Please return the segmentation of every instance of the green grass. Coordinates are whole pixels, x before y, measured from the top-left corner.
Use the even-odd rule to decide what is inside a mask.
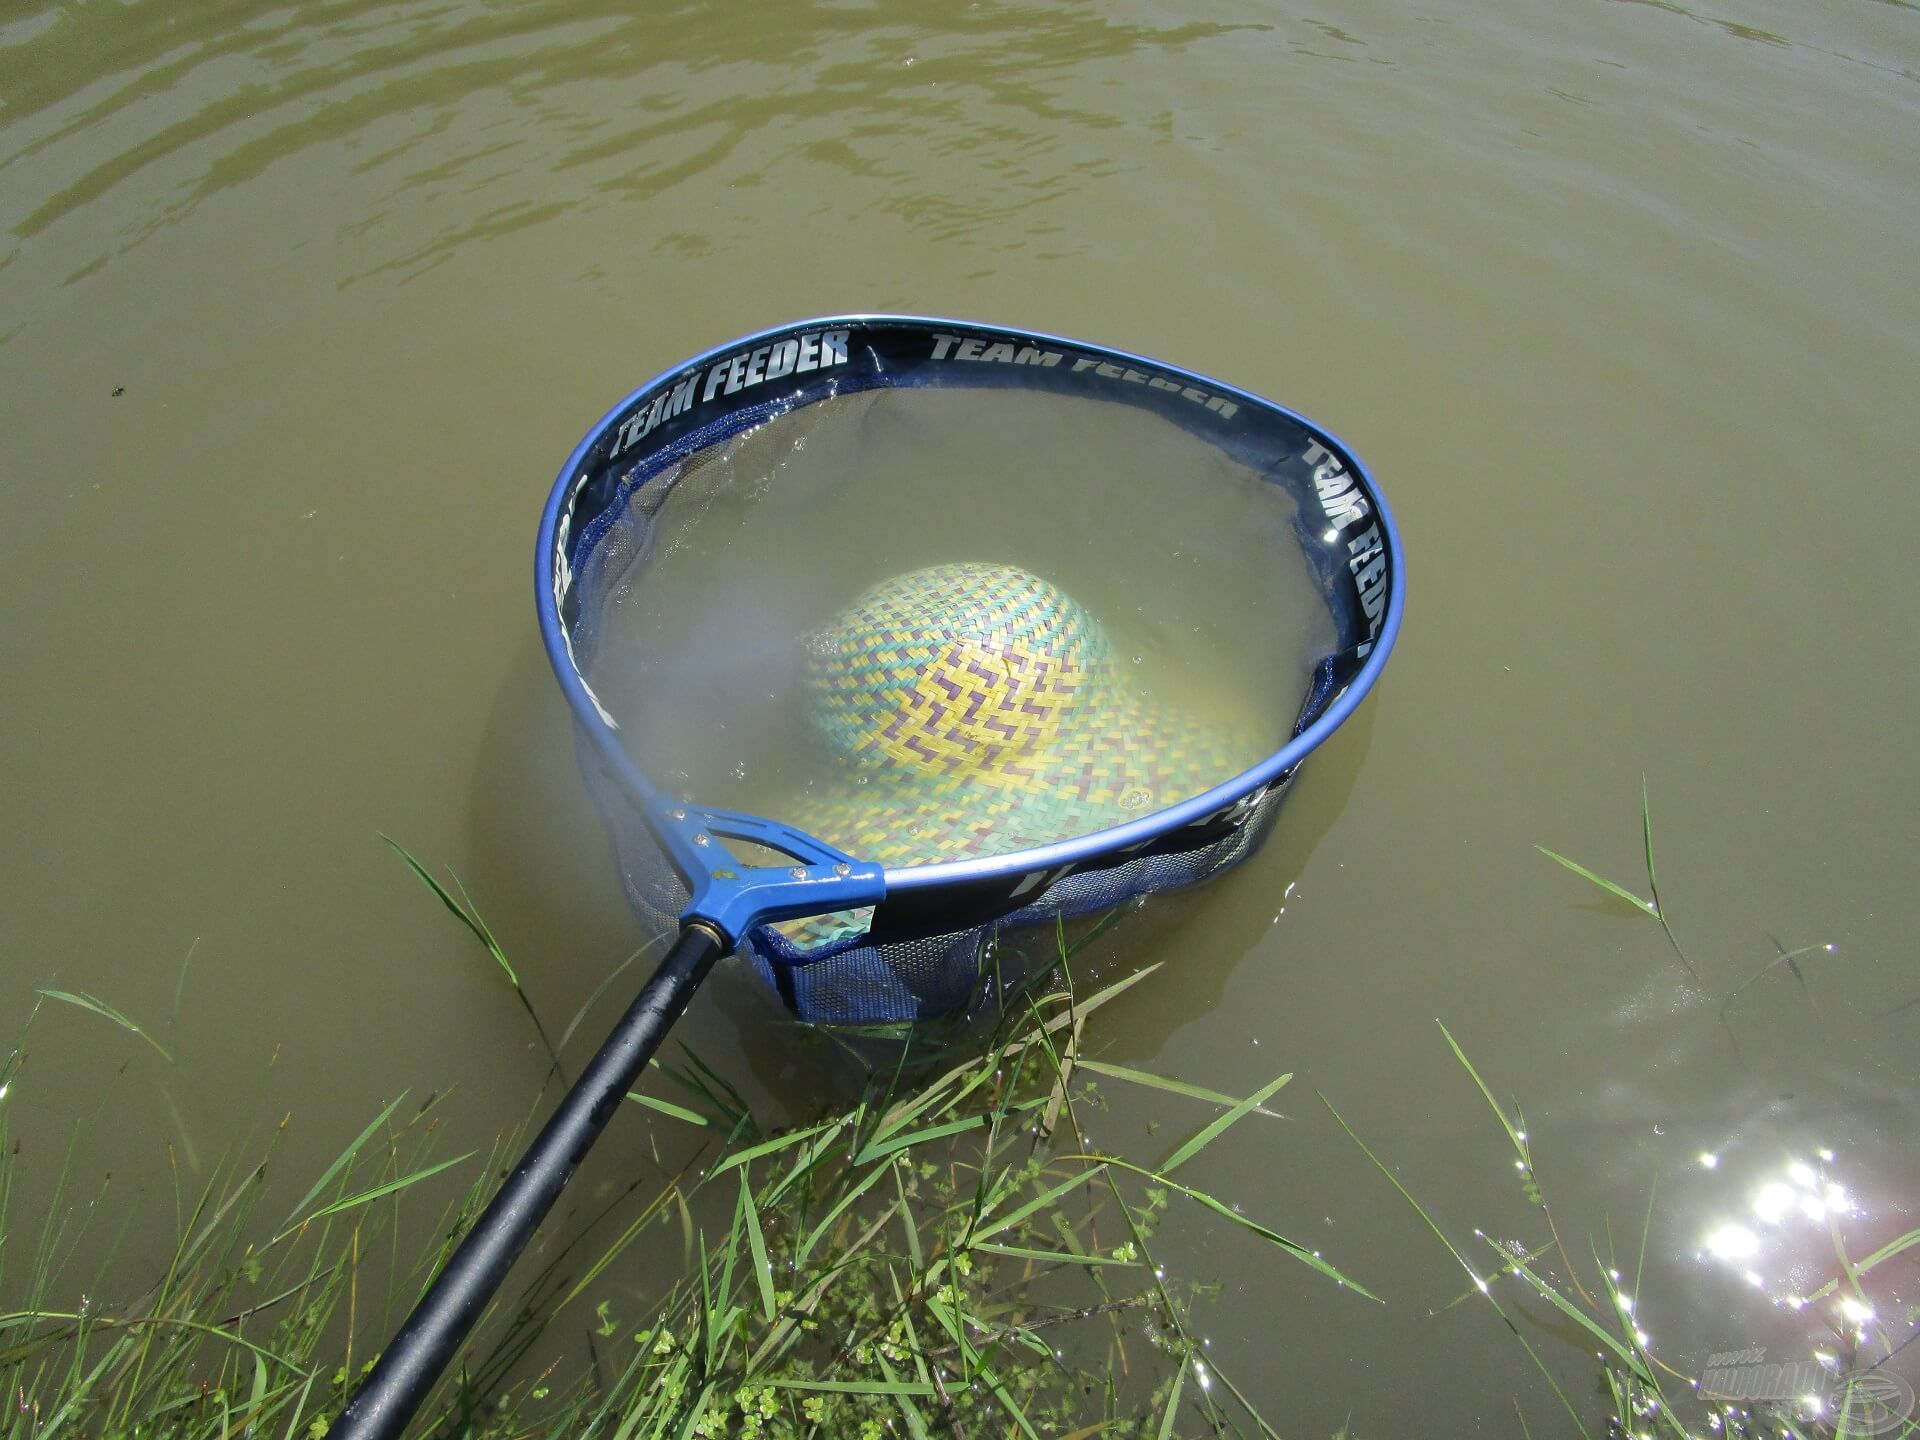
[[[1176,1209],[1255,1238],[1272,1253],[1274,1292],[1297,1262],[1325,1287],[1327,1314],[1396,1297],[1393,1275],[1363,1286],[1342,1266],[1190,1182],[1193,1158],[1272,1120],[1290,1075],[1239,1096],[1081,1055],[1090,1020],[1153,970],[1077,994],[1063,930],[1047,968],[993,1032],[882,1027],[839,1043],[868,1066],[852,1097],[787,1129],[772,1131],[721,1071],[685,1049],[654,1063],[616,1128],[653,1127],[653,1155],[683,1156],[604,1199],[524,1260],[409,1434],[481,1440],[898,1437],[1152,1440],[1281,1432],[1194,1339],[1205,1285],[1172,1279],[1153,1254],[1159,1227]],[[104,1234],[105,1197],[77,1195],[72,1149],[35,1216],[15,1213],[22,1164],[11,1137],[28,1043],[52,1024],[118,1027],[136,1066],[179,1063],[145,1028],[95,995],[43,989],[0,1075],[0,1438],[319,1439],[390,1332],[474,1219],[540,1106],[480,1150],[448,1137],[440,1098],[391,1100],[332,1161],[296,1175],[279,1155],[280,1126],[257,1153],[219,1163],[202,1187],[178,1195],[171,1245],[135,1262]],[[1709,1401],[1644,1341],[1643,1263],[1658,1211],[1650,1193],[1629,1253],[1617,1256],[1609,1224],[1571,1225],[1550,1203],[1521,1105],[1502,1096],[1443,1024],[1438,1038],[1506,1141],[1539,1232],[1516,1243],[1450,1233],[1323,1094],[1327,1110],[1469,1278],[1440,1315],[1483,1304],[1529,1357],[1540,1391],[1511,1398],[1516,1434],[1862,1440],[1869,1432],[1913,1440],[1915,1425],[1872,1431],[1867,1383],[1894,1347],[1889,1333],[1849,1357],[1836,1412],[1818,1420]],[[1139,1086],[1193,1106],[1192,1120],[1147,1156],[1097,1151],[1085,1141],[1080,1115],[1113,1085]],[[1920,1255],[1920,1230],[1856,1255],[1835,1220],[1833,1277],[1804,1298],[1865,1297],[1868,1278]],[[544,1044],[549,1033],[471,897],[400,853],[513,988]],[[1551,858],[1659,922],[1694,980],[1655,888],[1650,813],[1642,790],[1648,901],[1557,854]],[[620,964],[547,1049],[552,1079],[588,1012],[645,953]],[[1726,998],[1721,1015],[1753,984],[1815,952],[1775,945],[1776,956]]]
[[[1367,1305],[1370,1293],[1318,1254],[1170,1173],[1263,1116],[1286,1075],[1242,1098],[1078,1056],[1087,1019],[1151,972],[1079,996],[1069,981],[1064,933],[1055,967],[991,1036],[946,1052],[900,1049],[841,1108],[771,1134],[721,1074],[691,1054],[657,1064],[618,1127],[665,1126],[696,1158],[677,1173],[627,1190],[522,1265],[410,1433],[451,1437],[804,1437],[1276,1435],[1233,1378],[1201,1359],[1192,1317],[1202,1289],[1167,1278],[1152,1252],[1157,1225],[1177,1206],[1265,1241],[1278,1267],[1299,1262],[1328,1280],[1329,1304]],[[17,1083],[28,1043],[55,1018],[36,1005],[0,1083],[0,1437],[321,1437],[388,1333],[485,1203],[490,1182],[518,1150],[520,1131],[503,1134],[483,1155],[447,1139],[440,1100],[388,1102],[317,1175],[283,1174],[278,1130],[257,1155],[224,1163],[181,1205],[171,1250],[132,1267],[148,1276],[131,1294],[106,1291],[103,1247],[80,1218],[101,1211],[70,1194],[71,1160],[41,1225],[7,1211],[20,1164],[5,1133],[12,1110],[35,1099]],[[1138,1084],[1191,1101],[1194,1120],[1162,1160],[1098,1153],[1083,1143],[1079,1113],[1098,1084]],[[519,992],[517,977],[474,907],[405,857]],[[107,1022],[152,1044],[144,1029],[102,1001],[62,992],[50,996]]]

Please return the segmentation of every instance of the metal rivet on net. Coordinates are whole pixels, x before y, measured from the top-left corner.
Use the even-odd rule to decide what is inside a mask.
[[[710,844],[710,838],[706,833],[702,832],[696,834],[693,838],[693,843],[697,846],[705,847]]]
[[[845,862],[841,862],[834,865],[834,874],[840,878],[846,878],[851,872],[851,865]]]
[[[796,866],[790,869],[789,873],[791,878],[797,881],[806,880],[808,873],[804,867]]]

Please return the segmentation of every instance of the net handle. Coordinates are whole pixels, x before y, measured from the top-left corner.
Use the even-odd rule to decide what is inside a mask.
[[[328,1434],[331,1440],[396,1440],[426,1398],[641,1071],[685,1009],[702,980],[731,945],[706,925],[688,925],[571,1091],[565,1097],[393,1339]]]

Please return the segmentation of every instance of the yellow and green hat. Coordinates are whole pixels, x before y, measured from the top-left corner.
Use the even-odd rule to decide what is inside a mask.
[[[924,864],[1029,848],[1092,833],[1197,795],[1259,760],[1271,747],[1148,698],[1125,683],[1100,622],[1058,587],[1016,566],[955,562],[899,574],[874,586],[802,638],[804,710],[827,758],[821,771],[784,812],[790,822],[851,854],[890,866]],[[784,936],[808,947],[855,932],[849,916],[781,924]]]

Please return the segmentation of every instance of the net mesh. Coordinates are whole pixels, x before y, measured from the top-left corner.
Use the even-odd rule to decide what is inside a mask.
[[[911,1021],[953,1015],[1018,984],[1020,976],[1002,973],[1008,952],[992,944],[997,933],[1110,910],[1140,896],[1200,884],[1245,859],[1269,834],[1293,774],[1288,771],[1252,793],[1216,826],[1187,825],[1150,844],[1083,864],[1001,904],[993,918],[961,926],[876,924],[872,910],[846,912],[818,922],[756,925],[739,939],[739,954],[797,1017],[810,1023],[865,1024]],[[687,518],[762,503],[769,492],[757,447],[797,405],[791,399],[740,408],[601,473],[608,490],[569,549],[571,601],[565,635],[572,664],[599,692],[610,633],[621,617],[645,609],[642,578],[684,542]],[[578,707],[580,767],[609,834],[629,904],[650,932],[675,929],[692,896],[649,822],[648,797],[631,794],[600,753],[589,718]],[[1350,639],[1358,617],[1348,583],[1354,546],[1316,546],[1323,515],[1304,511],[1289,524],[1284,562],[1297,563],[1323,598],[1329,645]],[[1356,669],[1350,648],[1314,663],[1259,754],[1269,754],[1316,719]],[[832,395],[805,402],[809,412],[865,415],[888,382],[850,380]],[[1260,484],[1298,499],[1314,495],[1311,464],[1290,457],[1293,470],[1284,486]],[[762,812],[842,844],[817,824],[769,809]],[[678,794],[686,777],[647,773],[664,795]],[[926,863],[927,855],[877,857],[852,849],[857,858],[904,864]],[[1232,464],[1266,482],[1258,461],[1241,454]],[[856,708],[828,715],[829,727],[859,720]],[[1230,778],[1231,769],[1187,790],[1190,795]],[[1106,815],[1077,833],[1086,834],[1119,822]],[[1156,804],[1186,797],[1161,794]]]
[[[1011,973],[984,974],[982,963],[997,929],[1015,930],[1106,911],[1136,898],[1200,884],[1238,863],[1256,850],[1276,823],[1285,787],[1271,789],[1240,827],[1208,844],[1160,855],[1135,857],[1108,868],[1075,873],[1045,888],[1033,902],[997,921],[951,933],[876,944],[862,936],[816,955],[797,948],[773,926],[757,926],[740,940],[739,954],[800,1020],[822,1024],[882,1024],[950,1016],[979,1003],[1001,999],[1025,977]],[[581,761],[614,845],[616,862],[629,903],[651,934],[671,932],[690,894],[638,812],[584,746]]]

